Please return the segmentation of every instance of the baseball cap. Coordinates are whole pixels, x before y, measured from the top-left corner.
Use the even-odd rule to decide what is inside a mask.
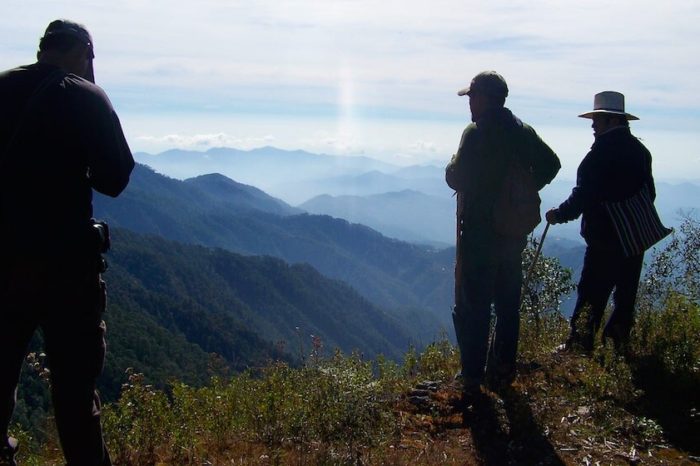
[[[485,94],[497,97],[507,97],[508,93],[508,88],[505,80],[501,75],[494,71],[485,71],[476,75],[472,80],[469,86],[458,91],[458,96],[470,95],[473,93],[478,93]]]
[[[61,35],[73,37],[86,45],[91,46],[93,45],[92,39],[85,26],[69,20],[63,19],[59,19],[51,22],[48,26],[44,34],[42,40],[53,36]]]

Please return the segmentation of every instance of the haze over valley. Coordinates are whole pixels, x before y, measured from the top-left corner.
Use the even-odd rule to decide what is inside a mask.
[[[444,167],[436,165],[398,166],[365,156],[336,156],[315,154],[303,151],[286,151],[269,146],[246,151],[228,148],[211,149],[203,152],[172,150],[158,154],[136,153],[138,161],[169,177],[184,179],[205,174],[218,173],[238,182],[254,186],[294,207],[310,213],[329,215],[369,226],[387,236],[411,242],[447,247],[454,243],[454,192],[444,183]],[[676,183],[657,178],[657,207],[663,220],[672,227],[679,224],[683,214],[700,209],[700,178],[682,183]],[[541,192],[543,211],[556,206],[567,198],[575,184],[574,180],[558,177]],[[581,244],[578,220],[567,224],[557,225],[550,233],[552,237]]]

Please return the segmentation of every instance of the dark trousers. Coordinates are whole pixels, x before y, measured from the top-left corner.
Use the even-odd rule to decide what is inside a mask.
[[[483,382],[488,358],[488,371],[504,374],[514,374],[520,325],[519,316],[519,308],[522,279],[521,255],[525,245],[525,239],[512,239],[494,236],[486,237],[465,237],[462,247],[461,278],[459,271],[457,287],[459,295],[453,314],[453,318],[458,344],[460,348],[463,378],[467,384],[478,384]],[[496,317],[494,334],[489,347],[489,337],[493,304]]]
[[[592,351],[596,334],[600,326],[611,292],[613,295],[613,310],[603,330],[603,338],[611,338],[618,350],[627,343],[634,321],[634,309],[643,260],[643,254],[627,258],[619,252],[599,249],[590,246],[586,249],[582,272],[578,287],[578,296],[571,322],[571,332],[568,343],[578,345],[586,351]]]
[[[51,391],[57,428],[63,452],[69,466],[99,466],[111,464],[103,439],[100,421],[100,402],[96,390],[96,380],[103,368],[105,352],[105,327],[102,317],[105,306],[105,293],[104,284],[91,261],[75,261],[71,264],[36,261],[6,261],[0,268],[0,381],[0,429],[1,441],[7,439],[9,422],[16,402],[16,392],[21,370],[32,335],[38,328],[42,330],[50,375]]]

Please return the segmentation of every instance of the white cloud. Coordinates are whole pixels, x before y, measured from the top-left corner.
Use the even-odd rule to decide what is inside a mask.
[[[548,0],[476,2],[459,0],[425,1],[270,1],[203,1],[199,2],[116,0],[108,5],[80,2],[76,6],[58,5],[54,1],[8,0],[0,27],[3,43],[33,51],[42,28],[54,16],[74,16],[88,24],[96,39],[98,76],[109,88],[198,94],[202,100],[215,101],[219,95],[235,100],[251,96],[258,101],[286,103],[300,101],[338,105],[338,93],[352,84],[354,105],[450,113],[447,99],[475,73],[488,67],[500,70],[512,85],[514,95],[535,98],[546,97],[564,102],[587,102],[593,91],[612,86],[623,89],[639,98],[640,105],[697,108],[700,104],[697,79],[700,63],[689,58],[696,56],[700,35],[697,31],[700,3],[678,0],[661,3],[653,1],[590,1],[573,4]],[[30,21],[26,12],[41,11],[45,17]]]
[[[363,154],[368,147],[367,143],[360,140],[353,135],[349,134],[338,134],[332,135],[327,133],[323,134],[316,133],[310,136],[301,137],[298,141],[299,147],[307,151],[326,153],[336,155],[356,155]]]
[[[160,136],[141,135],[136,137],[137,140],[149,145],[160,146],[183,149],[193,149],[200,150],[215,147],[234,147],[244,149],[249,149],[273,143],[276,139],[271,135],[257,138],[251,137],[237,137],[228,135],[224,133],[217,133],[215,134],[195,134],[191,135],[171,134]]]
[[[408,90],[424,104],[420,94],[431,97],[441,92],[449,94],[482,68],[499,68],[521,94],[573,99],[572,87],[594,87],[601,83],[644,90],[644,98],[650,100],[666,85],[666,104],[689,105],[700,103],[700,97],[690,96],[691,102],[675,95],[696,89],[697,61],[688,58],[697,55],[699,4],[679,0],[667,2],[592,1],[573,4],[550,1],[468,2],[458,0],[433,2],[361,1],[259,1],[253,2],[113,1],[109,6],[84,4],[74,7],[56,6],[55,2],[9,0],[2,30],[9,31],[2,43],[28,44],[33,50],[39,33],[51,17],[76,14],[90,27],[96,37],[98,64],[108,83],[170,87],[195,92],[235,92],[235,86],[260,85],[277,99],[276,87],[313,85],[336,87],[339,71],[351,63],[358,90],[357,101],[363,104],[363,87],[369,104],[375,102],[377,93],[386,97],[381,103],[401,107],[407,103],[404,92]],[[12,23],[29,10],[43,12],[45,21],[31,22],[22,17],[23,34],[13,35]]]
[[[435,154],[437,151],[437,144],[434,142],[419,140],[408,145],[408,148],[411,152],[424,154],[429,153]]]

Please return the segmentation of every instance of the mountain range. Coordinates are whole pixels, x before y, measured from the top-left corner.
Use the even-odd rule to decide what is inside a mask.
[[[280,258],[291,264],[308,263],[326,276],[346,282],[371,302],[384,309],[395,312],[410,323],[415,340],[430,341],[444,328],[449,328],[454,250],[437,250],[388,238],[366,226],[323,215],[293,214],[293,208],[250,187],[216,176],[180,181],[163,176],[140,164],[135,169],[128,187],[117,200],[96,194],[94,201],[96,215],[113,225],[140,233],[159,236],[184,243],[217,247],[248,255],[267,255]],[[207,180],[214,180],[217,188],[201,188],[200,184]]]
[[[302,182],[316,180],[325,180],[350,175],[357,175],[374,170],[385,172],[394,168],[392,165],[370,158],[361,156],[339,157],[311,153],[299,150],[291,151],[283,150],[272,147],[263,147],[247,151],[230,148],[213,148],[205,152],[177,150],[172,150],[157,154],[138,153],[134,154],[137,161],[153,168],[159,172],[180,179],[190,178],[199,175],[218,173],[242,183],[253,185],[277,197],[288,199],[280,194],[280,186],[291,185],[285,192],[293,194]],[[290,201],[294,203],[306,199]]]
[[[134,273],[134,263],[152,263],[166,268],[153,278],[132,278],[123,283],[117,278],[116,309],[132,309],[135,295],[161,294],[157,300],[164,305],[180,316],[140,323],[141,328],[151,325],[153,332],[179,347],[195,346],[198,362],[188,362],[201,368],[210,354],[218,354],[233,368],[274,355],[292,357],[272,345],[273,341],[294,341],[298,321],[331,345],[348,351],[355,345],[370,354],[394,354],[408,342],[430,341],[443,329],[449,329],[454,248],[433,246],[452,242],[453,224],[452,199],[412,190],[363,195],[319,196],[295,207],[256,188],[213,172],[180,181],[163,175],[138,164],[126,191],[117,200],[95,195],[95,214],[109,221],[127,241],[115,253],[115,273],[124,278]],[[233,264],[244,256],[268,256],[258,277],[284,270],[305,275],[303,280],[290,280],[285,290],[293,295],[307,283],[319,283],[318,292],[326,296],[333,283],[347,287],[343,295],[354,294],[351,314],[367,324],[370,314],[381,317],[367,328],[371,338],[357,335],[367,329],[340,323],[337,309],[325,328],[315,328],[318,311],[312,319],[303,310],[288,308],[284,325],[271,325],[280,312],[260,312],[263,301],[223,306],[234,311],[213,313],[230,320],[224,326],[234,333],[224,336],[203,328],[211,327],[206,318],[197,334],[210,333],[213,337],[202,342],[172,323],[192,321],[187,312],[212,317],[207,312],[217,309],[217,304],[193,302],[197,289],[208,289],[198,278],[201,273],[219,281],[219,288],[243,292],[251,284],[237,290],[234,282],[223,283],[207,259],[212,247]],[[394,179],[396,186],[416,181],[420,184],[432,179],[437,187],[439,167],[394,168],[391,174],[373,170],[356,175],[344,175],[346,180],[376,178],[379,182],[371,190]],[[578,275],[584,246],[578,241],[550,234],[544,252],[558,257]],[[674,186],[659,183],[657,206],[663,212],[681,205],[694,206],[697,187],[692,184]],[[260,349],[260,353],[238,354],[230,352],[235,341],[245,341]],[[295,163],[309,166],[325,158],[297,151],[292,153]],[[187,270],[190,264],[205,264],[204,270],[174,280],[176,270]],[[563,183],[554,184],[542,195],[546,199],[567,194]],[[260,150],[256,155],[274,160],[290,155],[283,151]],[[349,169],[362,171],[363,164],[382,165],[358,158],[351,161]],[[157,287],[172,279],[180,288],[163,293]],[[329,172],[338,169],[326,160],[313,173]],[[141,257],[121,266],[124,250]],[[237,152],[236,156],[253,166],[252,153]],[[673,204],[664,199],[667,192],[685,201]],[[230,151],[222,150],[209,155],[228,158]],[[307,309],[324,299],[313,298],[305,305]],[[337,335],[340,327],[350,332],[342,338]],[[388,236],[400,237],[423,245],[396,240]],[[130,288],[123,284],[141,283],[141,287]],[[416,225],[423,227],[422,237],[417,235]],[[180,251],[174,255],[159,248],[163,245],[170,251]],[[132,306],[119,306],[120,301],[128,301]],[[187,260],[178,259],[178,253],[188,256]],[[313,212],[333,213],[333,217]],[[147,261],[149,255],[160,260]],[[196,283],[190,290],[186,282]],[[167,264],[181,260],[181,265]]]
[[[413,190],[405,190],[397,192],[388,192],[363,196],[342,195],[338,196],[323,195],[317,196],[297,206],[311,213],[328,215],[367,225],[387,236],[415,243],[430,244],[436,247],[449,247],[455,236],[455,223],[454,200],[446,201],[442,198]],[[419,222],[416,215],[420,215]]]
[[[387,236],[407,241],[442,246],[454,244],[454,197],[444,181],[444,167],[429,165],[402,167],[385,163],[366,157],[345,157],[313,154],[301,151],[288,151],[267,147],[249,151],[221,148],[202,152],[170,151],[154,155],[139,153],[136,158],[163,173],[180,179],[215,171],[235,180],[254,185],[290,204],[317,214],[324,214],[365,224]],[[680,212],[700,211],[700,181],[674,184],[657,180],[657,207],[663,220],[670,226],[680,225]],[[543,212],[558,205],[569,196],[575,182],[568,180],[556,179],[541,191]],[[579,232],[579,222],[575,221],[554,227],[549,235],[581,243]],[[411,216],[405,216],[403,212],[412,212]],[[543,225],[535,233],[541,234]]]
[[[225,359],[233,369],[239,369],[263,362],[262,359],[287,353],[296,358],[301,358],[296,349],[300,339],[309,340],[310,333],[320,337],[328,349],[338,348],[346,352],[361,350],[370,357],[382,353],[393,358],[401,353],[410,339],[400,322],[362,297],[348,285],[325,277],[312,267],[305,264],[291,265],[279,259],[268,256],[244,256],[227,251],[179,243],[155,236],[143,235],[116,228],[113,234],[113,249],[108,255],[109,269],[106,275],[109,284],[110,310],[115,307],[125,313],[146,316],[168,332],[210,354],[215,353]],[[285,348],[272,346],[279,342],[285,342]],[[117,332],[126,337],[132,332]]]

